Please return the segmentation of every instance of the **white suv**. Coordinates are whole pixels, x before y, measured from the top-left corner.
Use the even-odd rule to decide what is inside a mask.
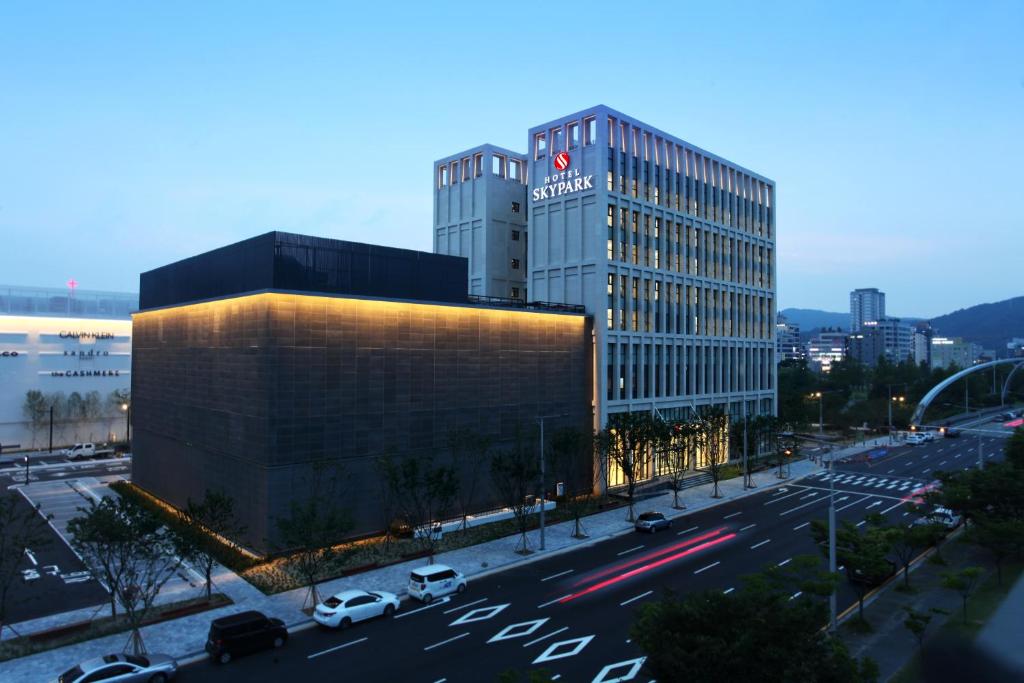
[[[922,444],[929,440],[923,434],[918,432],[907,435],[905,443],[908,445],[917,445]]]
[[[420,568],[411,572],[408,590],[410,596],[428,604],[435,598],[454,593],[463,593],[467,587],[467,582],[463,574],[445,565],[435,564]]]

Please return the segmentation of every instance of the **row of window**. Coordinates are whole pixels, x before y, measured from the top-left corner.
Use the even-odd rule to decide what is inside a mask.
[[[646,201],[761,236],[772,237],[774,218],[770,185],[696,154],[693,155],[693,174],[679,172],[618,152],[613,148],[608,149],[607,190]],[[687,170],[691,163],[687,154]]]
[[[478,153],[437,167],[437,187],[440,188],[462,182],[467,182],[482,175],[484,170],[484,153]],[[492,153],[491,158],[491,174],[500,178],[508,178],[526,185],[525,165],[520,158],[511,158],[502,154]]]
[[[607,208],[607,256],[608,260],[759,287],[771,288],[773,284],[773,248],[734,237],[689,221],[676,221],[609,204]]]
[[[607,329],[611,330],[757,339],[771,339],[774,329],[772,318],[773,299],[769,296],[722,290],[718,288],[666,282],[622,274],[609,273],[607,285]]]
[[[774,349],[765,346],[756,348],[674,343],[611,343],[607,345],[605,361],[606,369],[606,400],[632,400],[697,396],[714,394],[768,391],[774,389]]]
[[[555,154],[562,151],[570,151],[580,146],[581,121],[571,121],[534,135],[533,148],[534,160],[546,158],[549,149]],[[597,119],[595,115],[582,119],[583,146],[595,145],[597,138]]]

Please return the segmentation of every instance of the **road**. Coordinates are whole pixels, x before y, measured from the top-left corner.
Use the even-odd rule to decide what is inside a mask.
[[[328,680],[458,682],[494,680],[501,671],[544,668],[558,680],[605,682],[639,680],[640,650],[630,642],[628,630],[638,607],[661,596],[666,589],[683,592],[707,589],[729,591],[739,586],[741,577],[769,564],[784,565],[797,555],[818,553],[807,528],[812,520],[827,517],[828,474],[780,484],[771,474],[760,474],[760,493],[676,519],[672,530],[652,536],[632,534],[471,581],[468,593],[428,608],[406,600],[395,619],[364,623],[342,632],[311,629],[295,632],[285,649],[239,659],[224,668],[205,661],[182,668],[179,679],[186,682],[228,680],[275,681],[290,677]],[[907,518],[906,501],[934,479],[934,471],[974,465],[978,438],[968,436],[894,448],[870,461],[835,465],[837,517],[859,523],[867,513],[880,512],[893,522]],[[993,460],[1001,456],[1002,437],[981,437]],[[844,581],[839,592],[840,610],[855,604],[855,594]]]

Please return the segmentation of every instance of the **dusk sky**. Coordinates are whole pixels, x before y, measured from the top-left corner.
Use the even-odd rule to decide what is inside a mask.
[[[0,284],[61,286],[73,276],[83,289],[137,291],[139,272],[273,229],[424,250],[431,250],[432,161],[484,142],[525,151],[528,127],[601,102],[777,181],[779,306],[844,311],[853,287],[878,287],[887,292],[889,314],[926,317],[1022,294],[1024,111],[1024,2],[1010,2],[793,3],[776,10],[768,3],[464,3],[212,3],[8,2],[0,10]]]

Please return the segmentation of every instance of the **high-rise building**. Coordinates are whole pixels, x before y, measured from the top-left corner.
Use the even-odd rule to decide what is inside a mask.
[[[916,364],[924,363],[930,367],[931,365],[931,350],[932,346],[933,330],[929,322],[923,321],[915,324],[913,331],[913,359]]]
[[[776,363],[786,360],[801,360],[805,358],[804,348],[799,339],[800,333],[799,325],[791,322],[782,314],[778,314],[776,320]]]
[[[485,144],[434,162],[434,253],[466,257],[469,261],[468,290],[471,295],[527,300],[526,246],[527,242],[527,209],[526,160],[523,155],[491,145]]]
[[[954,365],[960,368],[971,367],[982,352],[982,347],[975,343],[958,338],[953,339],[937,336],[932,338],[931,359],[931,368],[944,368]]]
[[[890,318],[884,317],[876,321],[864,321],[860,331],[875,330],[881,335],[883,352],[887,360],[892,363],[900,363],[912,358],[913,354],[913,328],[908,324],[903,322],[898,318]]]
[[[885,316],[885,294],[876,288],[864,288],[851,291],[850,298],[851,331],[855,332],[860,331],[865,322],[882,320]]]
[[[821,372],[829,372],[833,363],[841,361],[846,358],[848,347],[848,335],[845,331],[825,329],[818,332],[808,341],[806,354],[809,366]]]
[[[885,340],[883,332],[875,327],[866,324],[860,332],[850,332],[847,342],[847,353],[848,357],[871,367],[877,366],[880,357],[886,356]]]

